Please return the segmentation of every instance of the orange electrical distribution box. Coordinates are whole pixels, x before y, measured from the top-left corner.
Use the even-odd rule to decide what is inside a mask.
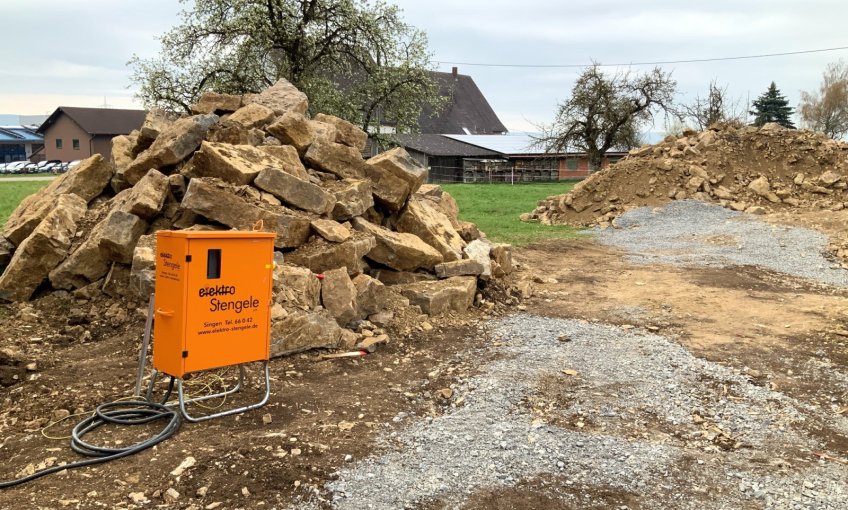
[[[157,236],[153,365],[158,371],[180,378],[186,373],[269,359],[270,346],[270,313],[273,265],[274,234],[261,232],[223,231],[158,231]]]

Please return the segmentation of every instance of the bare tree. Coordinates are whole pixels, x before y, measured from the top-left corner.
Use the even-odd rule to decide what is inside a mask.
[[[430,71],[432,64],[425,33],[404,21],[400,8],[377,0],[181,0],[186,6],[180,23],[160,37],[161,53],[152,59],[133,56],[129,63],[133,70],[132,80],[139,88],[137,95],[148,108],[156,107],[168,110],[190,112],[190,106],[207,90],[237,94],[257,92],[285,77],[308,95],[312,110],[333,114],[359,125],[367,131],[378,132],[382,121],[394,125],[398,132],[416,131],[422,107],[429,105],[438,110],[444,102]]]
[[[576,149],[587,152],[590,172],[600,168],[605,153],[613,148],[628,149],[639,145],[639,128],[652,120],[657,111],[670,112],[676,86],[676,82],[658,67],[647,73],[634,75],[629,71],[608,75],[603,73],[597,63],[584,70],[573,87],[570,98],[559,106],[553,125],[544,127],[544,135],[537,141],[548,150],[560,152]]]
[[[848,65],[843,61],[829,64],[823,75],[823,79],[818,91],[802,91],[799,111],[803,127],[823,133],[829,137],[836,139],[844,138],[848,133]]]
[[[717,84],[715,78],[710,82],[707,97],[696,95],[690,104],[677,105],[677,115],[681,121],[698,130],[705,130],[711,125],[718,122],[744,122],[744,115],[739,105],[741,100],[729,97],[727,84],[722,87]]]

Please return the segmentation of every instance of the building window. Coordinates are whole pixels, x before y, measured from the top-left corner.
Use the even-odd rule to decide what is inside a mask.
[[[579,159],[571,157],[573,158],[568,158],[566,161],[566,168],[571,171],[576,171],[578,168],[578,160]]]
[[[80,148],[80,143],[78,139],[74,139],[73,138],[72,143],[73,150],[79,150]]]
[[[56,141],[56,149],[62,149],[63,147],[63,143],[62,139],[57,138]]]

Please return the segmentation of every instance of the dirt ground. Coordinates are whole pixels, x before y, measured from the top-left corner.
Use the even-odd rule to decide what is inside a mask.
[[[419,324],[407,336],[394,331],[390,345],[362,359],[321,361],[315,352],[272,361],[273,393],[269,404],[261,410],[200,424],[184,424],[175,437],[152,449],[113,463],[55,474],[20,487],[0,491],[0,508],[281,508],[319,496],[340,467],[373,454],[381,439],[404,425],[405,417],[439,416],[460,404],[450,387],[474,374],[482,359],[498,357],[498,344],[479,334],[475,324],[503,313],[528,313],[641,328],[675,339],[695,355],[733,368],[747,375],[753,383],[780,392],[834,416],[848,412],[848,395],[840,392],[833,370],[820,370],[822,359],[843,374],[848,358],[848,290],[822,286],[755,267],[693,268],[630,264],[620,252],[589,239],[548,241],[516,252],[522,268],[514,280],[536,278],[533,296],[517,307],[478,308],[465,315]],[[74,413],[131,394],[144,317],[134,310],[127,325],[116,329],[107,324],[85,324],[93,337],[84,341],[75,335],[72,305],[58,300],[37,305],[35,318],[23,318],[16,307],[0,307],[0,346],[16,351],[16,361],[0,359],[0,381],[9,387],[0,387],[0,481],[16,477],[33,468],[76,459],[65,439],[47,439],[41,428],[65,410]],[[606,487],[571,484],[566,486],[555,473],[521,481],[513,487],[480,490],[464,504],[463,509],[641,508],[640,495]],[[822,451],[786,454],[783,470],[815,462],[847,463],[848,438],[811,411],[803,431],[821,439]],[[110,428],[91,439],[117,445],[135,441],[143,431]],[[250,368],[249,391],[224,405],[258,398],[258,368]],[[64,436],[79,418],[74,417],[46,431],[47,435]],[[566,394],[540,384],[539,399],[567,398]],[[700,469],[694,464],[678,468],[676,484],[686,487],[686,474]],[[179,477],[170,473],[189,456],[197,461]],[[663,424],[645,422],[646,432],[664,433]],[[163,495],[171,487],[179,493],[178,500],[166,502]],[[438,501],[422,504],[421,508],[442,508]],[[571,500],[556,496],[569,491]]]

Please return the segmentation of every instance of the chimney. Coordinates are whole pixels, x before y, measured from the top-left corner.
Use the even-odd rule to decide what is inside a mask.
[[[458,67],[454,66],[453,68],[452,66],[452,75],[454,79],[456,79],[458,74]]]

